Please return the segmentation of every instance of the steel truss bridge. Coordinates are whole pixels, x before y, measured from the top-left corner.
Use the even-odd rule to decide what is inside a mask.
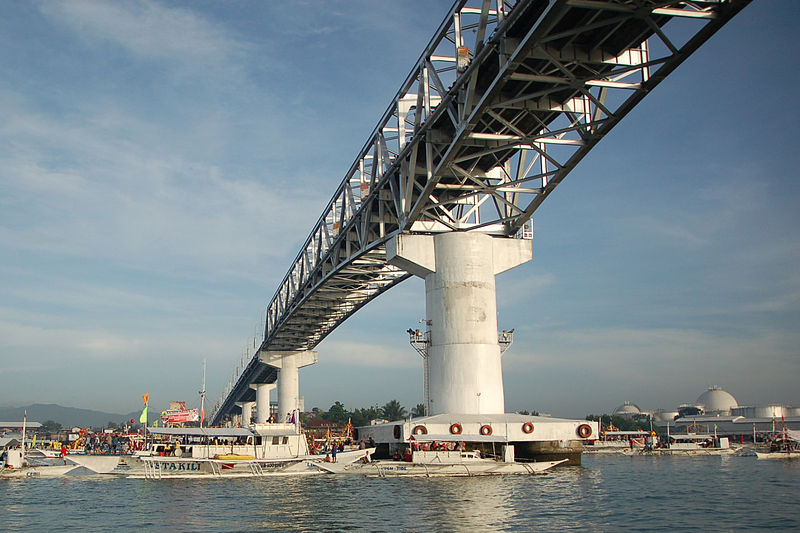
[[[260,360],[259,351],[311,351],[335,328],[367,303],[411,275],[386,262],[385,243],[399,232],[425,233],[477,230],[504,237],[532,238],[531,217],[537,208],[580,161],[649,92],[751,0],[458,0],[448,13],[360,151],[296,257],[267,308],[264,335],[259,348],[236,368],[211,417],[215,425],[236,410],[236,403],[256,398],[249,384],[275,382],[278,369]]]

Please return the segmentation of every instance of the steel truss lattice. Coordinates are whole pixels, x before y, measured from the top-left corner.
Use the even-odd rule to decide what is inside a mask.
[[[580,161],[643,97],[751,0],[460,0],[455,3],[381,118],[311,232],[267,308],[262,350],[309,350],[366,303],[410,276],[386,262],[385,243],[398,232],[484,231],[500,237],[531,238],[530,219],[537,208]],[[248,365],[231,380],[215,410],[214,423],[233,410],[235,402],[252,398],[249,384],[260,379],[274,379],[275,373],[265,369],[256,352]]]

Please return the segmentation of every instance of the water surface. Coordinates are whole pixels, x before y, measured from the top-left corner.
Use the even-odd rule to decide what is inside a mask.
[[[222,480],[137,480],[100,476],[71,476],[53,479],[0,480],[0,531],[244,531],[552,531],[588,529],[594,531],[683,531],[696,528],[712,531],[773,530],[800,530],[800,461],[759,461],[751,457],[649,457],[585,456],[583,466],[557,469],[544,476],[388,479],[341,476],[282,477]]]

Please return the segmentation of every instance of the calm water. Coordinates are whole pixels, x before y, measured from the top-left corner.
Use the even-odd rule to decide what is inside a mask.
[[[584,529],[595,531],[636,530],[641,531],[702,529],[711,531],[772,530],[800,530],[800,461],[758,461],[750,457],[588,457],[583,466],[556,470],[545,476],[484,478],[388,479],[325,476],[236,480],[166,481],[129,480],[120,478],[76,476],[54,479],[3,480],[0,484],[0,530],[5,531],[345,531],[546,531]]]

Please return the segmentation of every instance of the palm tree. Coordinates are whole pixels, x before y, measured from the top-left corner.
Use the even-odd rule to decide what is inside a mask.
[[[400,403],[396,400],[392,400],[386,404],[382,408],[382,413],[384,418],[390,421],[400,420],[405,418],[407,414],[406,409],[400,405]]]
[[[425,406],[422,402],[416,405],[416,406],[412,408],[411,413],[414,417],[420,417],[425,416]]]

